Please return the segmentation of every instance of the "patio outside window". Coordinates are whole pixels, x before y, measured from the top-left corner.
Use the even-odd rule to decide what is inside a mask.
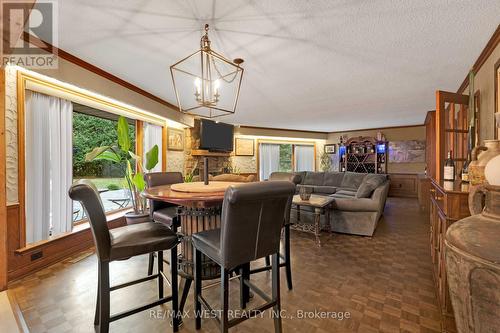
[[[85,162],[85,154],[92,150],[94,147],[113,144],[117,142],[116,129],[118,116],[102,111],[74,103],[73,128],[73,182],[82,179],[89,179],[95,184],[99,191],[105,211],[110,212],[130,207],[132,204],[129,191],[124,180],[124,167],[115,163],[103,160],[90,162]],[[86,216],[79,202],[73,202],[73,222],[77,224],[85,220]],[[129,119],[129,131],[132,142],[132,150],[135,145],[135,121]]]

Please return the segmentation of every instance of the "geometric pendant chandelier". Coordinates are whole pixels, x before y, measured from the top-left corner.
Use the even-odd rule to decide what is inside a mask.
[[[243,59],[238,58],[231,61],[218,53],[211,49],[208,34],[209,25],[205,24],[205,32],[200,41],[200,49],[169,67],[170,69],[179,110],[182,112],[206,118],[213,118],[225,115],[234,114],[238,100],[243,73],[243,68],[239,66],[243,63]]]

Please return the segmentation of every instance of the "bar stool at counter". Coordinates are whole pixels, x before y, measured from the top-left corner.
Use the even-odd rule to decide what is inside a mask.
[[[221,228],[199,232],[192,236],[193,248],[195,253],[194,260],[195,271],[194,275],[195,289],[195,314],[200,314],[202,305],[212,313],[212,308],[202,296],[201,281],[201,259],[202,253],[207,256],[220,266],[221,272],[221,302],[222,310],[219,320],[221,332],[227,332],[229,328],[263,311],[272,307],[275,313],[274,320],[276,333],[282,331],[280,314],[279,250],[281,230],[284,224],[285,210],[295,191],[295,185],[288,181],[273,181],[230,186],[225,192],[222,210]],[[250,288],[267,302],[248,313],[254,314],[247,317],[229,319],[228,297],[229,293],[229,281],[230,271],[242,266],[240,281],[241,307],[245,308]],[[272,298],[267,295],[250,282],[250,262],[272,254]],[[201,329],[201,317],[196,315],[196,329]]]
[[[156,222],[161,223],[176,231],[180,223],[178,216],[178,206],[170,203],[150,199],[149,202],[151,219]],[[179,183],[183,183],[183,177],[181,172],[155,172],[146,174],[143,176],[148,187],[152,187],[164,185],[169,185]],[[149,254],[148,269],[148,275],[153,274],[154,258],[154,253]]]
[[[120,227],[109,230],[103,207],[95,186],[89,180],[80,180],[72,185],[69,191],[70,198],[79,201],[84,208],[89,219],[98,258],[98,293],[94,323],[97,327],[97,332],[108,332],[110,322],[114,321],[159,305],[171,301],[173,313],[178,313],[177,258],[177,246],[179,242],[177,235],[168,227],[159,223],[142,223]],[[125,260],[138,255],[148,254],[153,252],[158,252],[158,274],[148,276],[132,281],[110,287],[109,263],[118,260]],[[147,281],[158,278],[158,300],[114,315],[110,315],[110,292],[122,288]],[[171,250],[171,286],[172,292],[171,296],[164,297],[164,279],[167,279],[163,273],[163,250]],[[178,330],[178,320],[174,315],[172,324],[174,333]]]

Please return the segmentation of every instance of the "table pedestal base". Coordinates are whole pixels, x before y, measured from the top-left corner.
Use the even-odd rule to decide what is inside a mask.
[[[193,250],[191,239],[193,234],[198,232],[220,228],[221,222],[221,206],[214,206],[216,207],[203,208],[180,207],[179,212],[181,227],[181,233],[183,237],[181,241],[181,252],[178,257],[178,271],[181,278],[179,292],[181,296],[180,298],[179,311],[182,313],[194,277]],[[207,257],[202,254],[202,280],[209,280],[220,277],[220,266]]]
[[[191,240],[191,236],[198,232],[220,228],[221,218],[221,206],[205,208],[197,208],[181,207],[179,213],[181,224],[181,233],[183,237],[181,241],[181,252],[178,258],[179,272],[181,276],[189,279],[193,279],[194,272],[193,259],[193,249]],[[206,256],[202,256],[202,279],[206,280],[213,279],[220,277],[220,267]]]
[[[301,223],[300,218],[301,213],[300,212],[300,206],[298,205],[296,206],[297,216],[297,222],[291,225],[291,229],[310,233],[315,234],[316,246],[321,247],[320,231],[322,230],[320,221],[321,219],[321,215],[325,215],[326,224],[326,228],[325,228],[328,233],[331,233],[330,218],[330,214],[329,207],[325,208],[314,208],[314,223]]]

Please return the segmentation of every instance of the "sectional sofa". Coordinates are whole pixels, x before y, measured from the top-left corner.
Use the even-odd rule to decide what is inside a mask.
[[[300,172],[301,181],[297,186],[297,191],[304,186],[312,187],[313,194],[329,196],[335,198],[330,216],[330,224],[333,231],[344,233],[368,236],[372,236],[376,228],[378,222],[383,212],[389,188],[389,182],[387,175],[379,174],[367,174],[348,172]],[[301,207],[301,212],[308,209],[306,207]],[[300,214],[302,219],[305,214]]]

